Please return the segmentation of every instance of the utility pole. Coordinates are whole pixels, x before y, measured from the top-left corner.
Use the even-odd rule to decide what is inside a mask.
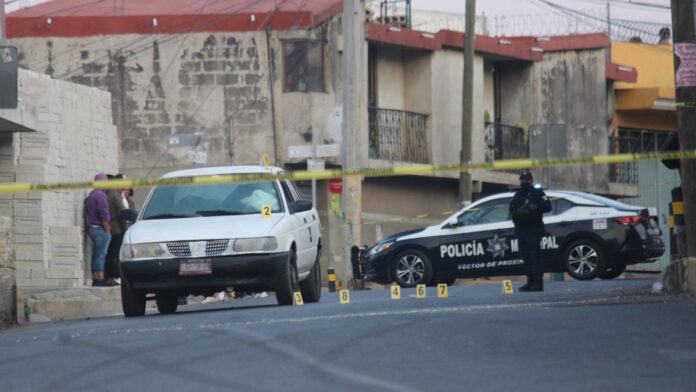
[[[2,0],[3,2],[0,6],[0,43],[4,42],[6,39],[6,26],[5,9],[4,0]]]
[[[363,128],[361,115],[363,87],[365,81],[363,76],[364,14],[365,5],[364,0],[344,0],[343,21],[343,38],[344,42],[343,59],[343,100],[342,145],[342,166],[344,170],[359,169],[361,165]],[[341,204],[343,228],[342,253],[342,265],[339,274],[339,281],[342,288],[349,288],[352,282],[351,249],[352,245],[360,245],[361,237],[361,178],[356,176],[343,177],[343,188]]]
[[[475,0],[467,0],[466,5],[464,47],[464,60],[463,81],[462,116],[461,147],[460,164],[463,165],[471,162],[471,148],[473,120],[473,68],[475,37]],[[459,191],[460,208],[471,201],[472,195],[471,176],[468,170],[460,172]]]
[[[696,28],[694,18],[694,1],[671,0],[672,19],[673,27],[675,80],[680,151],[696,150]],[[686,285],[688,290],[692,295],[696,295],[696,159],[682,159],[680,174],[681,174],[686,233],[687,256],[686,265],[687,274],[686,279]]]

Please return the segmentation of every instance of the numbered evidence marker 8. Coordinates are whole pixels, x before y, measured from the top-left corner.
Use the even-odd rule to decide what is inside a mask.
[[[301,292],[297,291],[295,292],[294,293],[295,305],[303,305],[303,300]]]
[[[340,303],[343,304],[348,304],[350,301],[349,290],[345,289],[341,290],[340,290],[339,294],[340,298]]]
[[[513,287],[511,281],[512,280],[504,280],[503,283],[503,289],[505,294],[513,294]]]
[[[262,208],[262,214],[263,218],[270,218],[271,216],[271,206],[269,205],[263,205]]]
[[[443,298],[447,298],[448,296],[448,291],[447,284],[443,283],[439,284],[438,285],[438,297]]]
[[[391,299],[400,299],[401,296],[400,291],[400,286],[396,285],[392,285],[394,286],[391,286]]]
[[[426,296],[426,285],[424,284],[418,284],[416,288],[416,297],[419,298],[425,298]]]

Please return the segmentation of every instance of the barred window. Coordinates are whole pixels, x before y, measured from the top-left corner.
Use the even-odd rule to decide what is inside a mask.
[[[283,42],[284,74],[284,92],[325,92],[325,47],[323,43],[318,41],[302,40],[294,40]]]

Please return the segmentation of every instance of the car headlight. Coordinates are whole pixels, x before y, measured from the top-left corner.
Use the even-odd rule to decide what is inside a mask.
[[[379,244],[370,249],[366,254],[366,257],[370,257],[387,249],[395,242],[388,242],[383,244]]]
[[[156,258],[160,257],[165,256],[166,252],[160,243],[146,243],[142,244],[123,244],[121,248],[120,254],[122,259]]]
[[[233,250],[236,252],[269,251],[272,251],[276,249],[278,245],[276,237],[262,237],[258,238],[243,238],[234,240]]]

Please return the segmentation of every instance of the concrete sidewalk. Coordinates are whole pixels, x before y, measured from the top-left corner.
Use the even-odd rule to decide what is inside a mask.
[[[38,291],[34,290],[22,293],[22,301],[17,305],[24,305],[17,310],[20,314],[23,308],[25,317],[18,317],[21,324],[26,323],[85,318],[115,315],[122,315],[120,287],[95,287],[85,286],[76,288],[45,290]]]

